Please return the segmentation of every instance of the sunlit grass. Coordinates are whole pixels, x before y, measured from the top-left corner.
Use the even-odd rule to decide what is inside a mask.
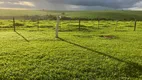
[[[0,28],[0,78],[5,80],[10,79],[18,79],[22,80],[25,79],[32,80],[30,79],[53,80],[77,80],[75,79],[84,80],[96,80],[94,79],[101,80],[138,80],[142,79],[142,45],[141,47],[142,41],[142,32],[141,22],[138,22],[137,27],[137,31],[133,31],[133,22],[127,21],[129,22],[124,22],[120,21],[115,32],[115,26],[115,21],[100,21],[100,25],[99,29],[97,21],[81,21],[81,29],[79,32],[78,25],[78,21],[61,21],[60,28],[59,37],[61,38],[55,39],[55,28],[56,24],[55,21],[40,21],[40,27],[38,30],[36,22],[28,21],[24,23],[20,21],[15,22],[25,24],[22,26],[16,26],[16,32],[14,32],[12,27],[8,28],[4,28],[4,26],[0,25],[2,28]],[[0,21],[4,24],[8,23],[12,26],[11,22],[5,21]],[[27,27],[27,25],[31,25],[31,27]]]

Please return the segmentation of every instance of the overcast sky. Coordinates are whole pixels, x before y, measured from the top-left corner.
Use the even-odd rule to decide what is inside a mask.
[[[142,10],[142,0],[0,0],[0,8],[3,9],[39,9],[56,10],[94,10],[111,9],[121,9],[138,10]]]

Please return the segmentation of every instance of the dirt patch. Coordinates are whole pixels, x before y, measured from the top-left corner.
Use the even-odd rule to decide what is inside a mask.
[[[107,39],[118,39],[118,37],[114,35],[100,35],[99,37]]]

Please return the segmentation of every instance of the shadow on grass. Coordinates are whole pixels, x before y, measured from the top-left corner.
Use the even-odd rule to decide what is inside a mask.
[[[128,30],[114,30],[117,32],[128,32]]]
[[[89,28],[94,29],[98,29],[97,25],[96,27],[92,26],[88,25],[90,26],[86,25],[80,25],[81,28]],[[79,25],[67,25],[70,27],[77,27],[78,29]]]
[[[55,26],[40,26],[40,28],[53,28]]]
[[[142,74],[142,65],[140,65],[137,63],[129,61],[125,61],[116,57],[109,55],[105,53],[100,52],[89,48],[75,43],[69,41],[61,38],[59,38],[60,40],[73,45],[79,47],[83,49],[85,49],[92,52],[96,53],[100,55],[102,55],[116,61],[117,61],[127,64],[122,68],[120,70],[120,74],[124,74],[123,77],[125,74],[125,77],[139,78]]]
[[[58,31],[63,32],[68,32],[79,31],[86,32],[90,32],[92,31],[86,28],[80,28],[80,31],[79,28],[73,28],[71,29],[62,29]]]
[[[45,30],[40,30],[40,27],[39,30],[27,30],[30,32],[35,32],[39,31],[43,31]]]
[[[73,35],[73,36],[81,38],[93,38],[94,35]]]
[[[89,26],[83,27],[81,26],[79,30],[79,27],[75,27],[67,28],[59,30],[61,32],[69,32],[76,31],[89,32],[93,32],[98,30],[98,28],[97,27]]]
[[[27,42],[31,42],[27,39],[22,35],[16,31],[15,32]]]

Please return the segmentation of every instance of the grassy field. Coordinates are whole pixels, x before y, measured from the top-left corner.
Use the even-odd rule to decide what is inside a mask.
[[[0,79],[3,80],[13,79],[14,80],[141,80],[142,78],[142,29],[141,25],[142,23],[140,20],[137,24],[137,31],[133,31],[134,22],[129,21],[123,22],[125,21],[119,21],[117,28],[115,28],[116,21],[101,21],[98,29],[97,21],[81,21],[81,31],[78,30],[78,21],[61,21],[60,28],[59,37],[61,38],[55,39],[55,25],[56,25],[55,21],[40,21],[40,27],[38,31],[37,27],[36,22],[26,21],[27,22],[15,21],[24,25],[21,26],[19,25],[16,32],[13,32],[12,25],[12,21],[8,21],[1,20],[0,36]]]
[[[96,18],[101,18],[112,19],[116,20],[114,19],[118,20],[122,20],[126,19],[129,20],[135,18],[138,20],[142,20],[141,16],[142,18],[142,11],[124,11],[118,10],[114,11],[116,10],[112,11],[106,11],[108,10],[104,11],[106,10],[102,11],[66,11],[65,10],[65,16],[75,17],[80,18],[91,18],[89,19]],[[58,11],[60,12],[54,11],[51,12],[58,14],[56,13],[60,13],[64,12],[64,11]]]
[[[29,15],[27,16],[40,15],[41,16],[42,15],[46,15],[47,13],[47,12],[35,10],[19,10],[21,11],[17,10],[2,10],[1,8],[0,12],[0,16],[25,16]]]
[[[68,16],[74,18],[91,18],[89,19],[94,18],[102,18],[111,19],[122,20],[126,19],[129,20],[133,20],[133,18],[136,18],[138,20],[142,20],[142,11],[126,11],[118,10],[114,10],[106,11],[108,10],[96,11],[51,11],[35,10],[20,10],[22,11],[16,10],[0,10],[0,17],[6,17],[10,16],[8,17],[18,16],[16,17],[21,16],[26,16],[29,15],[27,16],[41,15],[39,16],[46,15],[58,15],[62,13],[65,13],[65,16]]]

